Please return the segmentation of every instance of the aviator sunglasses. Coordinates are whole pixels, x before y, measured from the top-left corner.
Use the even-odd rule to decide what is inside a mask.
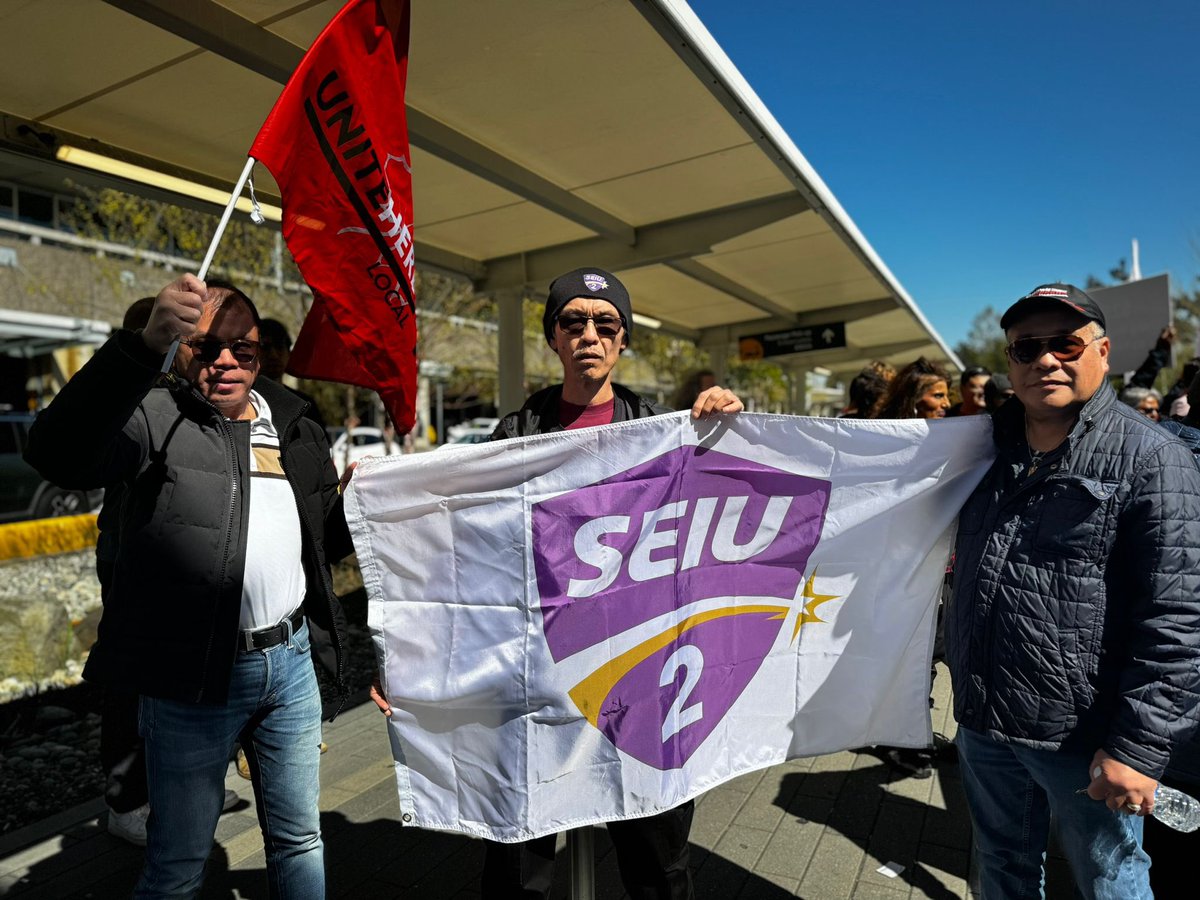
[[[1058,362],[1067,362],[1077,360],[1089,345],[1100,338],[1087,339],[1075,334],[1060,334],[1045,336],[1034,336],[1017,339],[1008,344],[1005,349],[1007,356],[1014,362],[1020,364],[1029,364],[1042,357],[1048,351]]]
[[[205,337],[181,341],[191,349],[195,358],[202,363],[209,364],[215,362],[227,347],[236,361],[241,365],[247,365],[254,362],[259,352],[261,342],[242,339],[230,341],[224,341],[211,337]]]
[[[615,338],[620,332],[622,328],[622,321],[620,317],[604,315],[600,316],[588,316],[577,314],[564,314],[556,317],[556,321],[564,333],[571,336],[578,336],[583,334],[589,321],[593,323],[598,335],[603,338]]]

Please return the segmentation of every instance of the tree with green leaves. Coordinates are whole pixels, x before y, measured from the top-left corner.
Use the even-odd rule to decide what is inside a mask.
[[[1005,354],[1006,339],[1000,325],[1001,314],[989,304],[975,316],[966,338],[955,346],[955,352],[966,366],[982,366],[993,372],[1007,372],[1007,360]]]

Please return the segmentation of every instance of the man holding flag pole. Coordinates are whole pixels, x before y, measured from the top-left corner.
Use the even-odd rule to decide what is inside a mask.
[[[331,634],[328,664],[341,687],[345,620],[333,592],[327,564],[352,550],[326,434],[303,415],[305,402],[259,374],[260,315],[250,298],[231,284],[204,281],[226,223],[256,161],[267,165],[281,188],[284,237],[315,298],[288,367],[293,374],[356,384],[378,391],[398,429],[410,429],[414,418],[416,329],[411,183],[404,104],[409,18],[408,0],[350,0],[312,44],[257,136],[198,275],[183,276],[162,289],[144,330],[118,332],[66,386],[33,427],[26,457],[50,480],[66,486],[123,484],[112,591],[84,676],[140,693],[140,728],[146,741],[150,807],[146,863],[134,895],[138,897],[193,896],[199,892],[224,795],[224,770],[236,741],[247,751],[264,840],[271,898],[323,898],[324,868],[318,805],[321,697],[309,655],[309,619]],[[83,456],[64,453],[81,431],[89,436],[91,452]],[[168,388],[154,388],[160,372],[171,372]]]
[[[352,549],[325,434],[303,414],[305,403],[268,379],[257,380],[260,318],[252,301],[234,286],[185,275],[163,288],[144,330],[118,332],[64,388],[32,427],[26,458],[50,480],[63,485],[123,485],[113,528],[115,551],[110,591],[85,678],[140,694],[139,728],[145,741],[150,810],[146,860],[135,897],[192,896],[199,891],[224,797],[225,770],[236,741],[247,751],[264,840],[271,897],[319,898],[324,892],[323,854],[317,801],[322,700],[309,654],[309,619],[333,635],[332,671],[341,682],[344,617],[332,590],[327,564]],[[168,387],[154,387],[171,344],[179,344]],[[89,437],[88,454],[65,450],[80,432]]]

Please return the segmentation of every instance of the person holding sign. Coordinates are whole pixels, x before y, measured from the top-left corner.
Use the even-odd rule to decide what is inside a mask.
[[[613,373],[621,353],[629,344],[632,322],[631,302],[624,285],[612,274],[597,268],[583,268],[562,275],[551,284],[543,318],[545,338],[562,363],[564,383],[541,390],[529,398],[520,410],[503,417],[491,437],[495,440],[612,423],[670,412],[613,381]],[[673,809],[643,818],[609,823],[607,827],[616,852],[623,881],[630,897],[672,900],[693,896],[688,861],[688,838],[695,805],[690,800]],[[555,835],[516,844],[488,842],[482,885],[483,898],[548,897],[554,871]],[[693,402],[692,417],[739,412],[744,406],[733,392],[716,384],[702,391]]]

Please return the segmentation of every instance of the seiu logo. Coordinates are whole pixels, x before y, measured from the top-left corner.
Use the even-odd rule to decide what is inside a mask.
[[[733,563],[748,559],[764,552],[779,534],[786,515],[795,497],[773,496],[768,499],[749,540],[739,543],[737,534],[747,532],[742,520],[751,497],[745,495],[726,497],[699,497],[692,506],[686,499],[644,513],[635,532],[630,530],[633,518],[627,515],[606,516],[588,521],[577,530],[573,543],[577,559],[601,571],[600,576],[590,579],[570,579],[566,595],[576,598],[590,597],[606,589],[615,581],[623,566],[633,582],[645,582],[699,566],[707,553],[713,562]],[[621,551],[610,544],[615,537],[636,534],[637,538],[626,560]],[[723,504],[719,517],[716,509]]]
[[[621,645],[634,645],[593,670],[569,692],[578,709],[621,750],[661,770],[681,767],[720,721],[756,673],[773,646],[820,537],[829,498],[829,483],[714,451],[687,446],[595,483],[531,505],[534,570],[547,646],[556,663],[622,636]]]

